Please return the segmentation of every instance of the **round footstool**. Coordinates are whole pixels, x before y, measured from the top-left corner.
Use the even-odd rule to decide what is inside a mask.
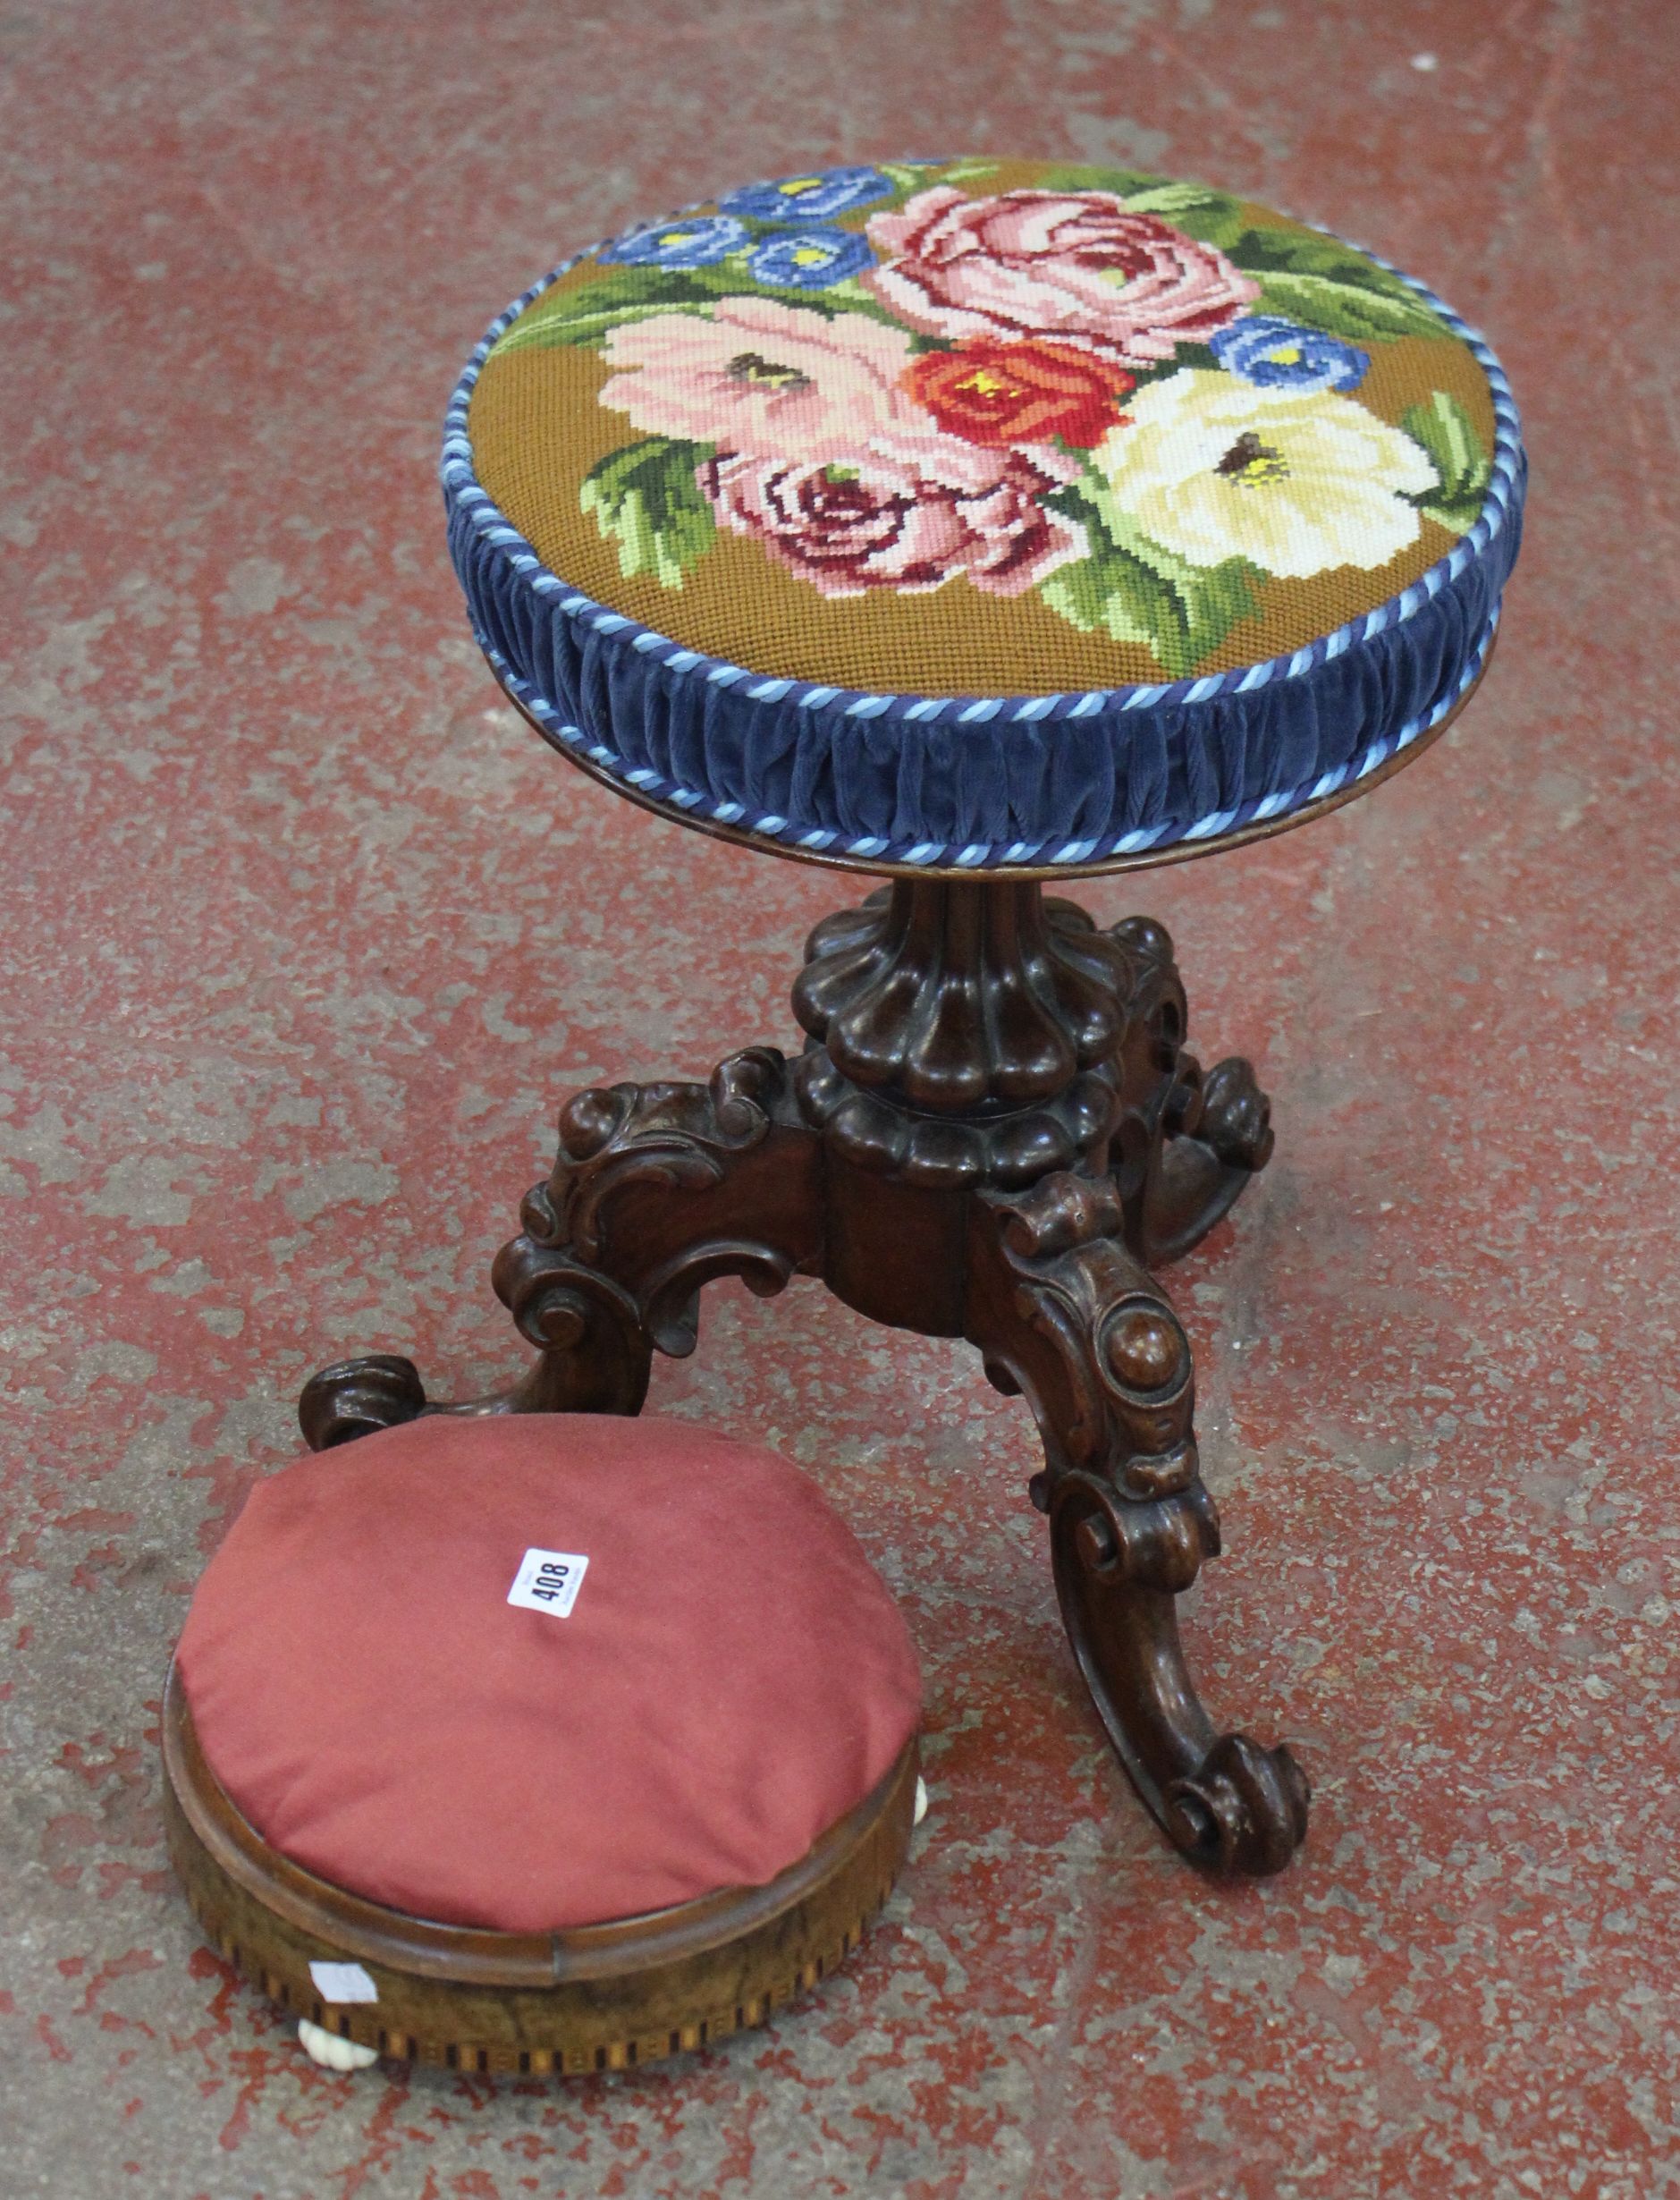
[[[543,1415],[424,1418],[289,1467],[258,1486],[200,1581],[168,1681],[164,1741],[172,1855],[201,1922],[232,1961],[320,2033],[365,2050],[482,2070],[572,2072],[621,2068],[753,2025],[845,1957],[889,1891],[906,1855],[916,1807],[919,1678],[904,1621],[848,1530],[807,1479],[771,1451],[673,1420]]]

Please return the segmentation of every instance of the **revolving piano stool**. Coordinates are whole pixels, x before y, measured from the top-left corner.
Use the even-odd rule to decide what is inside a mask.
[[[493,1282],[538,1358],[508,1392],[454,1406],[430,1401],[410,1362],[382,1354],[325,1369],[303,1392],[302,1426],[317,1449],[426,1413],[638,1412],[653,1353],[693,1348],[699,1287],[729,1273],[766,1296],[807,1274],[878,1322],[974,1342],[993,1384],[1031,1404],[1046,1456],[1035,1478],[1067,1630],[1114,1748],[1171,1841],[1217,1870],[1274,1872],[1304,1838],[1308,1789],[1290,1754],[1213,1726],[1183,1664],[1173,1602],[1220,1546],[1215,1509],[1197,1474],[1190,1350],[1156,1273],[1212,1228],[1272,1151],[1266,1098],[1244,1060],[1203,1068],[1186,1049],[1186,1000],[1165,931],[1141,917],[1102,929],[1042,884],[1207,854],[1304,821],[1372,787],[1440,733],[1482,676],[1519,538],[1524,464],[1508,384],[1489,348],[1423,285],[1330,234],[1211,188],[1127,172],[979,158],[849,166],[750,185],[580,253],[499,316],[471,358],[449,413],[442,468],[452,551],[479,640],[505,692],[557,751],[646,808],[753,850],[874,874],[890,883],[815,927],[793,994],[805,1053],[748,1045],[699,1082],[586,1089],[563,1105],[554,1172],[528,1195]]]

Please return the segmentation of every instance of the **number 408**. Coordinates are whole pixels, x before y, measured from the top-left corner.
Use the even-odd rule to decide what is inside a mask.
[[[540,1563],[531,1594],[545,1601],[557,1601],[563,1594],[572,1569],[561,1561],[549,1560]]]

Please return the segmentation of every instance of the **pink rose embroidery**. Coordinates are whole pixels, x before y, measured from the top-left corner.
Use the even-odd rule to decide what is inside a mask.
[[[1113,193],[1017,190],[977,200],[943,185],[916,195],[901,211],[872,216],[867,233],[884,261],[863,277],[886,303],[916,328],[958,340],[978,336],[1044,337],[1143,366],[1170,358],[1178,341],[1204,341],[1259,297],[1259,287],[1212,247],[1192,239],[1151,214],[1132,212]]]
[[[1019,595],[1068,559],[1085,554],[1085,530],[1039,503],[1059,478],[1016,452],[982,451],[934,434],[839,462],[814,464],[748,455],[720,458],[700,467],[699,479],[721,522],[757,541],[798,576],[828,597],[859,595],[874,587],[930,591],[960,571],[981,589],[1003,596]]]
[[[619,326],[605,339],[604,356],[615,372],[599,393],[602,404],[624,411],[643,431],[799,461],[842,459],[877,438],[930,427],[927,416],[899,385],[913,355],[908,334],[857,313],[832,317],[754,295],[720,299],[709,317],[676,310]]]

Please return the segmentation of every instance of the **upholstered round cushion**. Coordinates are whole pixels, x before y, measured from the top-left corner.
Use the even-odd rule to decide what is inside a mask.
[[[975,158],[852,166],[748,186],[585,251],[538,283],[494,321],[463,376],[448,419],[443,470],[453,554],[478,634],[507,686],[554,741],[679,812],[863,862],[981,865],[1103,861],[1280,817],[1346,787],[1439,721],[1480,671],[1518,542],[1524,464],[1507,383],[1488,347],[1423,285],[1331,235],[1206,186],[1105,169]]]
[[[427,1417],[298,1461],[258,1485],[199,1582],[176,1655],[203,1754],[224,1790],[268,1845],[339,1888],[435,1921],[533,1933],[595,1924],[772,1880],[881,1782],[914,1732],[920,1711],[916,1661],[900,1615],[851,1534],[808,1479],[771,1451],[676,1420],[536,1415],[487,1419]]]

